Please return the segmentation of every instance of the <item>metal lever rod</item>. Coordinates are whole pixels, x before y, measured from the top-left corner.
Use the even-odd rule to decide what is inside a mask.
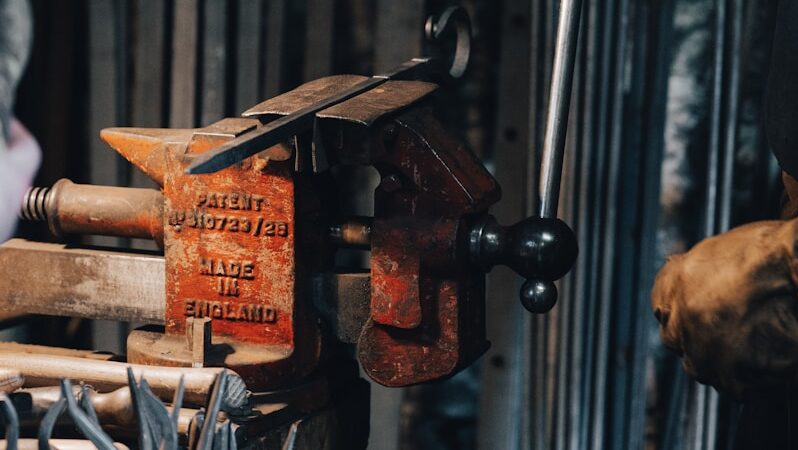
[[[582,0],[561,0],[560,7],[554,59],[546,120],[540,179],[540,216],[546,218],[556,218],[558,205],[568,118],[581,12]]]

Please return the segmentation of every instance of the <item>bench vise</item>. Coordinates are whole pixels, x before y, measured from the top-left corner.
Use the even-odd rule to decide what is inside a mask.
[[[426,103],[437,86],[427,82],[394,80],[317,113],[314,128],[218,172],[194,175],[185,170],[200,154],[360,83],[367,77],[347,75],[318,79],[249,109],[241,118],[227,118],[201,129],[116,128],[103,130],[100,136],[116,151],[161,187],[150,189],[81,185],[62,179],[49,188],[31,188],[23,203],[23,218],[46,221],[54,236],[76,233],[153,239],[163,250],[163,256],[12,241],[0,248],[0,267],[27,265],[36,285],[14,282],[15,276],[0,276],[0,295],[9,310],[163,324],[163,330],[141,329],[129,334],[127,356],[130,363],[166,366],[225,366],[240,374],[251,390],[283,388],[310,374],[325,358],[327,346],[336,341],[356,344],[357,359],[370,378],[386,386],[404,386],[448,377],[474,361],[489,347],[485,334],[485,270],[504,263],[529,279],[521,293],[524,304],[552,303],[553,281],[567,273],[577,253],[571,229],[557,219],[529,218],[511,227],[500,227],[487,211],[500,197],[499,185],[476,157],[442,128]],[[374,217],[340,217],[335,194],[337,183],[332,167],[350,164],[373,166],[382,179],[374,192]],[[336,250],[349,247],[370,250],[368,271],[343,272],[334,265]]]
[[[152,252],[12,240],[0,245],[0,306],[4,311],[146,323],[128,335],[126,356],[98,356],[92,352],[0,344],[0,368],[19,371],[18,386],[46,390],[21,393],[46,404],[57,379],[66,377],[93,387],[108,400],[128,391],[120,406],[142,405],[135,374],[152,379],[153,395],[166,402],[173,391],[174,425],[191,449],[217,448],[212,436],[219,411],[223,411],[228,434],[236,427],[236,438],[219,440],[291,449],[300,427],[327,438],[341,432],[340,448],[366,448],[369,388],[359,377],[353,354],[366,374],[381,385],[398,387],[447,378],[475,361],[489,346],[485,333],[485,273],[497,265],[507,265],[526,279],[520,290],[521,303],[531,312],[544,313],[553,307],[558,296],[554,282],[568,272],[577,256],[576,236],[556,215],[575,40],[557,47],[542,158],[540,215],[503,227],[487,212],[500,198],[500,187],[481,162],[434,118],[429,100],[438,85],[422,80],[462,76],[468,61],[471,28],[463,8],[452,7],[428,21],[425,28],[434,56],[412,59],[384,74],[372,76],[341,75],[318,79],[252,107],[237,118],[227,118],[198,129],[110,128],[100,132],[104,141],[158,186],[154,189],[83,185],[62,179],[50,187],[29,189],[20,214],[24,219],[45,222],[54,236],[101,235],[153,240],[160,250]],[[357,216],[342,203],[351,166],[372,167],[380,178],[376,187],[360,188],[362,196],[373,200],[372,216]],[[353,248],[363,256],[361,265],[340,264]],[[184,381],[188,406],[205,408],[179,411]],[[61,380],[62,401],[72,397],[69,381]],[[561,22],[557,39],[572,35]],[[192,418],[189,426],[178,426],[181,415]],[[444,45],[447,36],[455,38],[453,45]]]

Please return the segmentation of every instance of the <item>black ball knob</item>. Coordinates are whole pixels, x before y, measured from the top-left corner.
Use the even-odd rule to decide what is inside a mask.
[[[500,226],[492,216],[487,215],[472,228],[470,239],[471,260],[487,268],[500,264],[508,266],[524,277],[554,281],[562,277],[572,268],[578,253],[576,237],[572,230],[561,220],[554,218],[529,217],[509,227]]]
[[[553,218],[530,217],[508,227],[500,226],[492,216],[485,215],[472,227],[469,238],[469,248],[471,260],[487,269],[499,264],[506,265],[527,279],[521,292],[521,299],[527,309],[534,312],[546,312],[556,303],[557,291],[553,281],[563,277],[572,268],[578,253],[577,241],[574,232],[561,220]]]
[[[520,294],[521,301],[524,308],[533,313],[545,313],[549,311],[553,308],[557,301],[558,294],[556,286],[552,281],[544,280],[526,280],[521,287]]]

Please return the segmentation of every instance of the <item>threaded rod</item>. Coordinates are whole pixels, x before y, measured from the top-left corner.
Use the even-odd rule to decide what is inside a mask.
[[[22,219],[30,221],[47,221],[46,203],[50,192],[50,187],[30,187],[27,191],[24,197],[19,215]]]

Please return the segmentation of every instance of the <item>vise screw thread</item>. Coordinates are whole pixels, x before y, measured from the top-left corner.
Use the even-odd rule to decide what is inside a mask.
[[[22,219],[30,221],[46,221],[47,219],[46,203],[47,203],[51,188],[49,187],[30,187],[27,191],[24,197],[19,215]]]

